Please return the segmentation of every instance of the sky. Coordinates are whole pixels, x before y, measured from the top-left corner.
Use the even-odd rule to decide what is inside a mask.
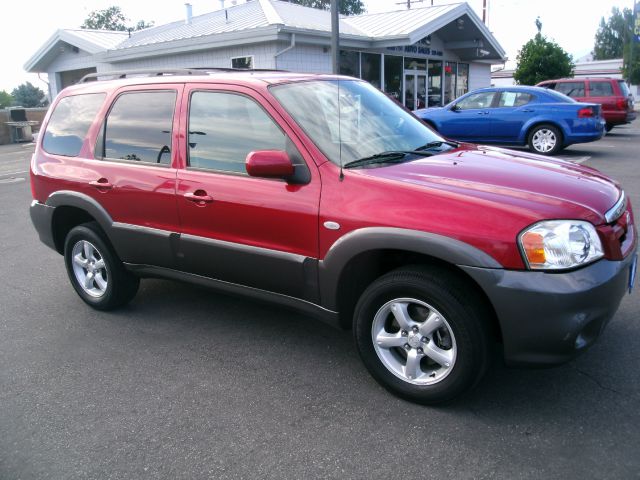
[[[153,21],[157,25],[183,19],[185,14],[184,0],[162,0],[151,3],[138,0],[85,0],[80,7],[79,2],[32,0],[26,3],[12,0],[3,3],[0,33],[0,89],[9,92],[27,80],[46,91],[46,84],[34,74],[27,74],[23,68],[24,63],[60,28],[78,28],[91,11],[103,9],[113,5],[120,6],[125,15],[135,24],[138,20]],[[612,6],[633,8],[633,0],[487,0],[489,7],[489,28],[505,50],[509,59],[507,68],[514,67],[518,49],[536,34],[535,19],[539,16],[542,22],[542,33],[556,42],[576,59],[588,54],[593,48],[595,34],[601,17],[609,18]],[[368,13],[375,13],[406,8],[406,2],[399,6],[400,0],[364,0]],[[219,0],[191,0],[194,16],[221,8]],[[467,0],[471,6],[481,18],[482,0]],[[433,0],[434,5],[457,3],[451,0]],[[432,0],[425,0],[415,6],[430,6]],[[233,0],[226,0],[228,6]]]

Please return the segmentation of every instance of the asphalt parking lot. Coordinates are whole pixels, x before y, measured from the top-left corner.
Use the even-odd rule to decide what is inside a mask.
[[[68,283],[61,257],[40,243],[28,217],[30,194],[27,172],[32,145],[0,146],[0,475],[0,479],[245,478],[630,479],[640,477],[640,288],[627,297],[601,339],[589,352],[566,365],[552,369],[518,370],[504,368],[498,359],[480,386],[464,399],[443,408],[422,407],[398,399],[386,392],[367,374],[356,353],[349,332],[337,331],[304,315],[170,281],[144,280],[137,298],[126,308],[110,313],[95,312],[81,302]],[[600,169],[620,181],[640,212],[640,120],[617,129],[599,142],[568,148],[561,157]]]

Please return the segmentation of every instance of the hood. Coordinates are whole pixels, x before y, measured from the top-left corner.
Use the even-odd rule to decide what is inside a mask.
[[[361,169],[362,174],[386,180],[442,191],[448,195],[474,197],[485,205],[492,204],[496,209],[517,212],[533,221],[541,219],[585,219],[597,225],[605,222],[604,215],[618,200],[621,191],[615,182],[594,169],[561,160],[496,148],[463,144],[459,149],[437,155],[387,167]]]

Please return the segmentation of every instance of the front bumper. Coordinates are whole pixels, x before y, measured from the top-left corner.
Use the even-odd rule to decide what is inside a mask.
[[[551,366],[569,361],[594,343],[616,311],[629,286],[630,269],[635,253],[620,261],[601,260],[591,265],[571,272],[553,273],[462,267],[483,289],[495,309],[501,330],[506,364],[516,366]]]

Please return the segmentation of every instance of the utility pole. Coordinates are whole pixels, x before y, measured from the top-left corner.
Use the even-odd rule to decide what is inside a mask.
[[[331,0],[330,6],[331,10],[331,38],[332,60],[332,68],[334,74],[339,74],[339,21],[338,0]]]
[[[636,0],[634,0],[634,4],[631,19],[632,24],[630,30],[631,36],[629,56],[629,63],[627,79],[630,89],[632,84],[633,62],[635,44],[638,36],[640,36],[640,22],[639,22],[637,9]]]

